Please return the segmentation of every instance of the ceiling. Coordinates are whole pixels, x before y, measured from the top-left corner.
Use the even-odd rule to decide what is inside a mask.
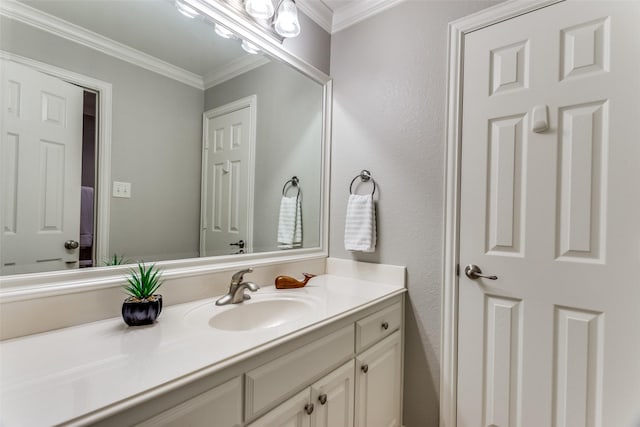
[[[237,40],[223,39],[215,34],[212,25],[200,18],[190,19],[180,14],[171,2],[164,0],[54,0],[23,0],[22,3],[79,26],[105,37],[128,46],[198,75],[203,76],[245,55]]]
[[[301,10],[328,32],[333,34],[382,11],[394,6],[404,0],[296,0],[296,3]]]
[[[150,56],[152,61],[160,60],[177,67],[177,74],[185,72],[187,80],[196,81],[195,86],[215,82],[220,75],[229,77],[230,70],[239,70],[254,67],[268,61],[265,57],[252,58],[241,49],[238,40],[223,39],[214,33],[212,24],[202,18],[190,19],[180,14],[175,7],[173,0],[21,0],[17,3],[32,8],[49,24],[63,25],[67,34],[73,34],[78,30],[86,38],[110,45],[109,49],[122,50],[120,44],[134,51],[134,57],[138,58],[137,53]],[[396,4],[401,0],[295,0],[300,10],[329,32],[334,33]]]

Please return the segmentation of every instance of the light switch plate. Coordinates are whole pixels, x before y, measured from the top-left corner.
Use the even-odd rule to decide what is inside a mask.
[[[114,181],[113,184],[113,197],[126,198],[130,198],[131,196],[131,183]]]

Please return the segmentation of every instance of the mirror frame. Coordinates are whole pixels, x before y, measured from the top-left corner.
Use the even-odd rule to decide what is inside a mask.
[[[163,271],[166,280],[238,269],[247,266],[262,266],[326,258],[328,253],[329,200],[332,103],[332,78],[310,64],[287,51],[281,46],[281,42],[269,32],[255,24],[233,7],[217,0],[183,0],[199,11],[206,20],[217,22],[234,32],[240,37],[254,43],[273,58],[283,62],[320,84],[323,91],[323,99],[321,179],[322,186],[320,206],[320,247],[256,253],[162,261],[156,263]],[[46,297],[121,286],[123,277],[128,271],[131,265],[124,265],[72,270],[62,270],[47,272],[13,275],[0,277],[0,303]]]

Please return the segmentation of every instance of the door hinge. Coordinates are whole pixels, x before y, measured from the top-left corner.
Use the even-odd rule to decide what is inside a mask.
[[[458,264],[456,264],[456,269],[455,267],[456,275],[457,276],[461,275],[460,274],[460,265]]]

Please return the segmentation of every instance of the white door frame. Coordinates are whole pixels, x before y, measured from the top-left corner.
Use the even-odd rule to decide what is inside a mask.
[[[112,84],[99,80],[68,70],[35,60],[8,52],[0,50],[0,57],[29,67],[43,73],[97,92],[98,96],[98,136],[97,159],[96,212],[97,218],[95,229],[97,244],[95,248],[95,262],[98,263],[107,258],[109,249],[110,203],[111,157],[112,122]]]
[[[255,154],[257,119],[257,95],[254,94],[249,96],[215,108],[205,111],[203,115],[202,157],[201,176],[201,206],[200,229],[200,257],[205,252],[203,234],[203,225],[206,218],[206,203],[204,202],[207,195],[207,190],[206,186],[207,178],[207,165],[208,159],[206,153],[207,120],[212,118],[230,113],[245,108],[249,107],[250,122],[248,174],[247,227],[247,235],[245,239],[246,245],[246,253],[252,253],[253,237],[254,207]]]
[[[535,0],[529,1],[511,0],[449,23],[448,57],[449,59],[448,70],[446,140],[445,161],[445,202],[444,207],[445,229],[443,269],[441,336],[440,408],[440,427],[455,427],[457,423],[457,351],[458,329],[458,294],[460,195],[460,179],[462,99],[464,41],[466,34],[517,16],[560,2],[565,0]]]

